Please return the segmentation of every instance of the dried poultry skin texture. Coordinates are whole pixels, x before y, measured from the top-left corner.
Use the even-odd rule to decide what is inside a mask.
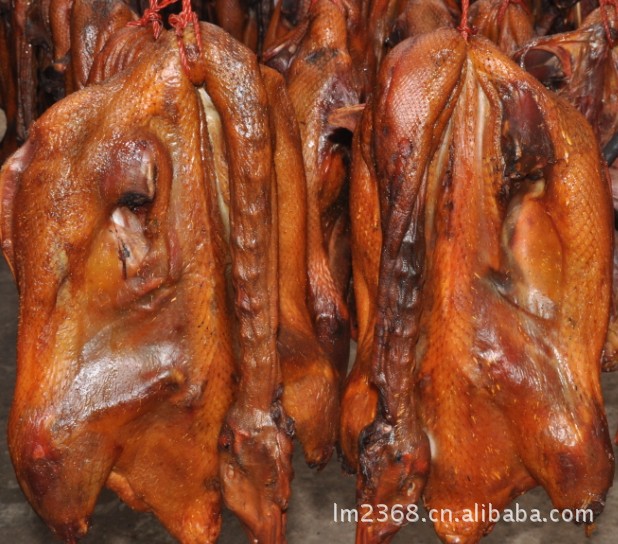
[[[218,28],[203,24],[204,52],[198,53],[190,31],[185,32],[189,78],[181,67],[175,35],[167,32],[158,42],[145,45],[143,29],[134,33],[141,52],[128,69],[100,85],[92,85],[55,105],[33,126],[29,141],[7,162],[0,177],[2,248],[18,282],[20,301],[17,384],[9,425],[9,446],[19,482],[33,507],[59,536],[70,542],[83,535],[101,487],[106,483],[134,508],[152,510],[172,534],[182,542],[215,542],[219,531],[221,493],[257,538],[280,537],[289,490],[291,445],[289,421],[280,406],[280,371],[276,347],[278,321],[276,229],[272,137],[267,94],[254,55]],[[219,114],[229,163],[229,244],[221,219],[207,122],[201,97],[206,92]],[[235,386],[230,315],[235,312],[238,324],[240,382]],[[235,291],[232,309],[226,299],[225,266],[229,258]],[[226,416],[224,441],[218,439]]]
[[[340,443],[345,468],[355,473],[358,468],[358,438],[361,432],[374,418],[376,413],[377,393],[369,378],[371,371],[380,254],[382,239],[377,181],[366,166],[372,162],[370,155],[371,116],[365,114],[362,121],[364,129],[355,132],[350,188],[351,241],[351,250],[353,265],[353,280],[358,326],[357,352],[353,367],[345,382],[341,406],[340,431]],[[373,7],[376,11],[375,16],[369,19],[369,23],[384,32],[387,27],[392,28],[389,39],[394,45],[404,39],[446,27],[452,27],[452,17],[443,0],[410,0],[397,7],[402,12],[392,25],[385,20],[398,14],[380,10],[395,9],[384,2],[377,2]],[[367,66],[365,77],[371,74],[371,80],[375,79],[375,65],[381,61],[382,56],[372,57],[373,49],[367,48]],[[379,43],[383,48],[384,39]]]
[[[390,48],[405,39],[446,26],[452,27],[454,22],[453,15],[459,16],[459,6],[454,7],[441,0],[369,0],[360,3],[360,24],[352,36],[351,45],[351,53],[356,64],[361,65],[360,76],[362,78],[363,96],[368,96],[373,90],[381,62]]]
[[[307,16],[290,35],[265,53],[268,63],[283,73],[291,103],[298,122],[307,187],[307,263],[311,317],[322,349],[330,362],[330,369],[318,361],[311,367],[305,365],[307,376],[303,381],[313,390],[322,387],[319,399],[311,401],[311,405],[321,402],[322,408],[314,411],[312,425],[305,414],[300,418],[290,412],[296,419],[308,423],[296,429],[303,446],[310,440],[315,444],[322,444],[321,450],[305,447],[306,458],[311,464],[322,465],[328,461],[336,442],[340,387],[347,368],[349,349],[349,313],[346,300],[350,267],[347,227],[347,150],[334,136],[335,128],[329,124],[328,117],[335,109],[358,104],[359,85],[348,49],[346,19],[343,8],[330,0],[319,0],[311,5]],[[299,406],[294,413],[309,411]]]
[[[307,29],[289,66],[284,75],[299,124],[307,183],[308,207],[308,268],[311,306],[315,327],[322,346],[332,361],[333,367],[340,378],[345,375],[349,350],[349,314],[346,302],[347,282],[350,267],[346,229],[347,215],[340,202],[347,176],[345,148],[332,138],[333,128],[327,122],[329,113],[338,108],[358,104],[358,82],[347,47],[346,17],[341,7],[328,0],[319,0],[309,9]]]
[[[371,381],[378,387],[380,402],[374,422],[360,434],[359,501],[374,503],[410,504],[422,496],[428,508],[449,509],[454,516],[477,503],[504,508],[513,498],[540,483],[558,509],[590,508],[599,514],[613,477],[614,463],[600,388],[600,356],[607,328],[610,297],[612,220],[610,196],[593,132],[574,108],[549,93],[483,38],[464,39],[456,31],[442,30],[399,44],[384,61],[370,114],[365,114],[361,137],[367,178],[378,187],[382,241]],[[492,527],[490,522],[441,521],[434,526],[444,542],[476,542]],[[357,542],[388,542],[399,527],[392,522],[358,525]]]
[[[510,55],[523,46],[535,36],[533,19],[529,11],[520,3],[516,3],[511,0],[478,0],[470,6],[469,20],[473,28],[477,29],[478,33],[486,37],[498,45],[501,50]],[[502,6],[507,2],[506,8]]]

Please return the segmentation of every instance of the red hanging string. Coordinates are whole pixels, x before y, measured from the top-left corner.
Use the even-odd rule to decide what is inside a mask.
[[[473,33],[468,23],[469,0],[462,0],[462,10],[460,24],[457,28],[461,33],[465,40],[468,40],[468,37]]]
[[[188,73],[189,69],[187,59],[186,49],[183,38],[185,28],[191,23],[195,33],[198,49],[201,53],[202,49],[202,40],[198,16],[192,9],[191,0],[182,0],[182,9],[178,15],[173,14],[169,18],[170,25],[175,31],[178,41],[180,56],[183,67]],[[142,16],[139,20],[130,22],[127,26],[140,27],[152,26],[154,38],[158,39],[163,29],[163,23],[160,11],[166,7],[179,1],[177,0],[149,0],[149,7],[144,12]]]
[[[179,0],[149,0],[149,8],[146,9],[140,19],[136,21],[129,22],[126,26],[140,27],[144,27],[151,25],[153,29],[153,33],[155,40],[159,38],[163,28],[163,24],[161,15],[159,12],[166,7]]]
[[[199,24],[199,20],[196,13],[192,11],[191,0],[182,0],[182,11],[177,15],[171,15],[169,18],[170,25],[174,28],[178,41],[181,59],[184,68],[188,71],[188,64],[186,54],[186,48],[183,39],[184,29],[190,24],[192,24],[196,38],[198,49],[201,53],[202,49],[202,44],[201,33]]]

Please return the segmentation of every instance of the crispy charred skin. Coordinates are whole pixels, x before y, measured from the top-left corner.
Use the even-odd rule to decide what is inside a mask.
[[[60,537],[71,542],[84,535],[99,490],[106,483],[134,508],[152,510],[173,535],[183,542],[215,542],[219,531],[221,489],[229,506],[241,516],[251,536],[265,542],[282,540],[291,473],[291,423],[281,407],[281,375],[275,346],[278,322],[276,230],[269,108],[255,57],[218,28],[205,24],[201,30],[208,48],[200,55],[190,30],[185,32],[189,74],[181,67],[175,35],[167,33],[157,42],[142,40],[147,30],[130,29],[138,39],[140,52],[124,72],[102,84],[90,86],[55,106],[35,125],[29,142],[7,163],[0,178],[2,248],[18,282],[21,305],[16,394],[10,421],[10,450],[21,486],[36,510]],[[230,240],[223,235],[206,118],[200,93],[206,93],[220,114],[230,165]],[[224,273],[228,254],[231,258],[241,351],[239,392],[232,407],[234,359]],[[241,100],[235,90],[247,89]]]
[[[470,23],[479,33],[498,45],[498,47],[508,55],[512,54],[528,43],[535,35],[532,16],[527,6],[527,0],[479,0],[471,5],[469,16]]]
[[[547,87],[565,98],[579,110],[590,123],[603,147],[618,130],[618,100],[616,99],[618,76],[616,69],[616,61],[618,53],[610,42],[603,22],[603,8],[609,14],[612,35],[617,35],[615,18],[616,12],[613,7],[608,6],[592,12],[577,30],[534,39],[513,57],[521,66],[533,75]]]
[[[320,343],[331,361],[339,380],[343,379],[347,366],[349,346],[349,314],[346,302],[350,266],[348,252],[346,201],[347,151],[344,145],[338,143],[328,119],[329,114],[336,108],[358,104],[359,86],[347,47],[346,17],[341,7],[331,0],[318,0],[309,7],[308,18],[299,24],[298,31],[265,54],[266,60],[284,74],[289,94],[299,123],[307,185],[308,213],[308,270],[312,318]]]
[[[373,108],[373,151],[379,190],[383,242],[378,291],[372,377],[380,395],[375,421],[361,434],[359,498],[364,502],[409,504],[422,494],[427,507],[459,513],[480,503],[503,509],[514,497],[539,484],[546,489],[557,509],[589,508],[598,515],[613,477],[614,463],[600,389],[600,357],[607,328],[610,298],[612,223],[610,196],[597,146],[590,128],[572,107],[551,95],[483,38],[467,40],[455,31],[441,30],[401,44],[385,59]],[[441,520],[435,527],[442,541],[475,543],[492,528],[491,522],[467,521],[460,514],[458,521]],[[357,542],[388,542],[398,527],[393,523],[358,524]],[[422,97],[407,105],[402,96]]]

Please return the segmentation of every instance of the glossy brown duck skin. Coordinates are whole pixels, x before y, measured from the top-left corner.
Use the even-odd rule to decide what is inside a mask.
[[[283,73],[299,125],[307,183],[308,213],[308,272],[312,318],[320,342],[341,381],[346,372],[349,346],[349,314],[346,301],[349,274],[348,243],[346,231],[347,215],[345,209],[345,187],[347,176],[347,149],[333,138],[334,128],[328,124],[328,115],[337,108],[357,104],[359,99],[359,85],[347,47],[346,17],[340,6],[331,0],[317,0],[310,8],[308,18],[302,27],[305,31],[265,53],[265,59]]]
[[[339,107],[358,103],[357,86],[346,42],[346,20],[340,8],[329,0],[320,0],[311,6],[309,15],[286,40],[264,55],[284,73],[288,91],[299,126],[307,185],[307,254],[310,310],[312,322],[323,350],[330,362],[330,371],[318,358],[296,368],[297,384],[303,384],[304,391],[298,386],[298,398],[317,410],[309,410],[298,403],[295,419],[313,420],[306,431],[299,425],[298,431],[309,463],[321,465],[328,461],[337,437],[337,424],[339,413],[339,390],[346,371],[349,346],[349,317],[346,299],[349,262],[347,258],[346,213],[339,208],[343,185],[346,181],[346,150],[331,140],[333,128],[329,126],[328,115]],[[320,456],[310,453],[306,447],[309,434],[313,443],[322,445]],[[310,394],[319,389],[323,390],[319,397],[310,400]]]
[[[47,13],[43,8],[41,0],[16,0],[13,8],[12,27],[14,34],[15,59],[17,79],[17,136],[20,143],[27,138],[28,128],[37,116],[37,73],[35,61],[33,41],[36,36],[49,44],[50,40],[49,33],[45,31],[44,23]]]
[[[531,13],[527,5],[527,0],[519,0],[515,2],[508,0],[479,0],[470,6],[469,21],[473,28],[477,29],[478,33],[486,37],[498,45],[501,50],[510,55],[524,46],[535,36],[534,23]]]
[[[306,301],[308,286],[306,268],[307,199],[300,138],[292,107],[281,76],[266,67],[261,67],[273,118],[274,146],[274,161],[277,180],[277,190],[279,286],[280,325],[277,343],[284,383],[282,402],[285,412],[293,418],[295,431],[303,448],[307,462],[311,465],[322,465],[330,458],[336,433],[336,420],[319,417],[323,413],[337,413],[337,380],[331,365],[317,342]],[[210,145],[213,151],[212,171],[218,188],[218,204],[224,218],[222,230],[229,232],[229,171],[225,160],[226,148],[222,132],[221,119],[210,101],[207,112]],[[97,58],[91,72],[92,82],[106,79],[115,71],[132,62],[142,46],[139,40],[143,38],[126,29],[115,34]]]
[[[86,84],[94,59],[112,35],[125,27],[128,23],[137,19],[137,15],[121,0],[108,0],[104,2],[89,0],[74,0],[71,16],[70,29],[70,54],[71,90],[77,90],[83,88]]]
[[[264,46],[264,51],[268,51],[271,47],[275,46],[290,33],[294,34],[299,31],[299,37],[305,32],[303,21],[306,20],[312,0],[287,0],[284,2],[278,2],[273,6],[271,15],[268,21],[265,37]]]
[[[575,106],[591,124],[602,146],[618,131],[618,112],[616,60],[618,54],[609,42],[603,22],[602,9],[597,9],[588,16],[579,29],[570,32],[537,38],[529,43],[514,56],[517,62],[546,86],[565,98]],[[615,10],[611,7],[606,7],[610,23],[615,26]]]
[[[22,143],[27,137],[29,126],[51,103],[85,85],[94,56],[113,33],[137,17],[123,0],[16,0],[12,20],[14,35],[14,51],[17,75],[17,138]],[[43,91],[39,75],[45,70],[64,74],[64,81],[60,74],[55,77],[52,92]]]
[[[330,362],[320,345],[314,330],[308,305],[307,250],[307,190],[302,159],[302,146],[292,104],[288,95],[282,75],[263,66],[262,71],[269,98],[275,126],[275,166],[277,178],[277,192],[279,232],[279,296],[280,322],[278,342],[284,386],[282,401],[286,413],[293,418],[296,434],[303,448],[306,461],[311,465],[322,465],[330,458],[337,431],[337,418],[325,420],[321,414],[336,414],[338,397],[337,376]]]
[[[359,9],[360,27],[357,33],[353,34],[351,42],[351,52],[356,63],[363,66],[361,72],[363,90],[362,95],[364,100],[370,95],[374,88],[378,72],[383,58],[394,45],[407,38],[445,26],[453,26],[453,17],[459,14],[459,8],[442,0],[365,0],[360,3]]]
[[[216,23],[238,40],[254,50],[257,50],[258,42],[258,33],[255,6],[250,6],[250,2],[246,0],[215,0],[214,5],[214,11],[216,15]]]
[[[373,149],[379,186],[383,241],[376,325],[373,378],[381,395],[376,421],[365,431],[361,449],[360,498],[366,502],[413,501],[422,491],[424,461],[432,463],[423,494],[426,507],[461,512],[477,503],[504,508],[513,498],[540,483],[559,509],[591,508],[598,515],[613,477],[613,458],[599,385],[600,357],[607,325],[610,298],[612,221],[610,197],[599,153],[590,129],[573,107],[549,94],[534,78],[527,76],[486,40],[473,37],[468,44],[458,32],[443,30],[400,44],[385,60],[374,107]],[[491,527],[491,523],[461,521],[436,523],[437,534],[446,542],[477,542]],[[397,526],[359,524],[357,542],[388,542]],[[388,100],[392,96],[418,96],[417,88],[433,90],[407,106]],[[426,459],[423,437],[427,437],[432,458]],[[396,431],[403,421],[408,423],[407,435]],[[384,448],[400,455],[384,456]]]
[[[10,449],[20,483],[33,506],[61,538],[71,542],[83,534],[101,486],[106,483],[132,506],[152,510],[181,542],[215,542],[218,533],[221,485],[229,505],[248,525],[249,532],[265,542],[283,528],[281,508],[289,486],[290,428],[276,398],[281,387],[276,348],[277,311],[269,297],[276,296],[276,263],[271,232],[271,186],[273,175],[267,99],[254,56],[218,28],[203,24],[202,33],[208,46],[201,56],[186,32],[190,81],[180,65],[175,36],[168,34],[143,52],[141,59],[117,77],[74,94],[48,112],[34,127],[31,139],[8,163],[1,176],[3,249],[17,279],[21,299],[17,387],[10,423]],[[233,356],[224,275],[226,248],[212,176],[207,170],[208,152],[205,118],[195,85],[203,85],[221,115],[230,159],[232,265],[241,349],[239,396],[227,416],[221,455],[216,440],[233,395]],[[242,86],[248,93],[240,103],[230,91]]]
[[[539,38],[526,45],[515,57],[522,66],[548,87],[567,99],[580,110],[591,124],[601,146],[605,146],[618,130],[618,50],[609,42],[603,21],[603,13],[601,9],[597,9],[588,16],[576,31]],[[613,291],[614,305],[612,309],[608,335],[603,355],[603,368],[607,371],[615,370],[618,365],[618,313],[616,309],[616,300],[618,296],[618,283],[614,281],[615,287]],[[615,8],[606,7],[606,13],[615,33]]]
[[[412,55],[414,40],[406,40],[389,54],[383,64],[374,97],[375,105],[370,101],[362,130],[370,133],[360,137],[371,146],[363,154],[368,176],[377,181],[380,224],[382,237],[375,309],[375,320],[369,381],[377,388],[379,401],[374,421],[359,435],[359,473],[357,485],[357,499],[359,503],[378,504],[409,506],[416,503],[421,496],[429,469],[429,443],[418,418],[413,379],[415,364],[415,347],[420,335],[419,323],[421,314],[425,248],[424,224],[413,219],[425,216],[425,183],[422,176],[424,159],[431,152],[432,134],[425,127],[442,128],[448,118],[448,98],[458,76],[449,70],[453,63],[461,62],[455,49],[449,56],[443,55],[444,70],[431,70],[436,60],[432,54]],[[400,527],[393,520],[381,521],[376,520],[372,523],[358,523],[356,539],[357,543],[389,542]],[[417,80],[408,76],[417,70],[419,74],[436,73],[431,86],[432,92],[419,94],[416,90]],[[415,100],[408,104],[386,98],[414,96]],[[445,40],[443,52],[453,44]],[[418,141],[412,141],[411,134],[418,134]]]
[[[218,46],[204,49],[207,62],[198,62],[191,74],[191,80],[198,85],[203,83],[220,115],[229,161],[230,197],[230,247],[236,315],[240,348],[239,382],[234,402],[226,416],[219,442],[222,491],[226,505],[240,517],[250,538],[259,542],[277,542],[285,540],[285,516],[291,481],[292,424],[281,406],[282,376],[276,342],[279,323],[277,258],[276,173],[273,167],[273,136],[267,91],[261,80],[256,57],[225,33],[208,25],[201,25],[205,43]],[[247,94],[238,95],[238,88],[245,89]],[[192,51],[187,50],[190,61]]]
[[[272,0],[215,0],[213,12],[215,22],[239,41],[260,54],[263,50],[268,29],[275,10]]]
[[[377,405],[377,391],[372,382],[372,357],[374,338],[380,256],[382,245],[382,233],[380,227],[380,212],[377,180],[375,170],[369,166],[373,162],[371,144],[373,116],[366,113],[360,131],[355,137],[350,194],[351,234],[351,246],[355,296],[358,325],[358,343],[356,359],[344,387],[341,409],[341,447],[346,468],[354,472],[358,471],[358,448],[361,431],[375,419]],[[391,39],[393,45],[406,38],[433,31],[439,28],[453,26],[451,14],[443,1],[409,1],[395,11],[404,9],[391,26]]]
[[[369,108],[365,108],[361,123],[354,135],[350,193],[351,245],[354,295],[358,325],[356,357],[351,371],[346,379],[341,405],[340,444],[344,462],[347,469],[355,473],[358,469],[358,456],[359,438],[363,429],[375,419],[377,404],[377,391],[371,382],[372,356],[378,286],[379,264],[382,240],[378,186],[373,168],[368,167],[372,162],[371,150],[372,116]]]
[[[454,16],[458,13],[451,10],[446,2],[442,0],[409,0],[400,5],[399,10],[399,15],[392,26],[388,39],[389,45],[391,48],[407,38],[430,32],[439,28],[454,27]]]
[[[68,62],[68,58],[71,42],[71,16],[75,0],[49,0],[49,10],[48,14],[49,18],[49,25],[53,47],[54,63],[57,70],[61,72],[65,72]]]
[[[504,155],[505,173],[510,174],[509,200],[492,198],[508,181],[492,172],[490,163],[463,153],[464,169],[452,172],[452,193],[440,200],[462,210],[442,219],[435,214],[436,243],[441,245],[429,270],[440,295],[436,297],[440,311],[427,316],[429,344],[417,380],[423,420],[437,447],[424,499],[431,508],[455,502],[464,507],[473,496],[454,501],[449,495],[470,476],[479,483],[469,487],[502,505],[529,487],[524,478],[531,478],[546,489],[556,509],[590,508],[599,514],[613,477],[613,453],[609,444],[599,377],[599,362],[608,314],[611,282],[612,226],[611,201],[599,152],[590,129],[570,106],[553,98],[533,78],[527,77],[485,42],[478,40],[468,49],[473,69],[467,71],[468,111],[454,112],[463,119],[453,130],[453,140],[460,149],[470,150],[466,143],[483,120],[482,108],[501,113],[502,119],[486,115],[482,141],[493,148],[490,156]],[[495,409],[462,411],[461,406],[438,395],[432,404],[426,399],[439,390],[440,374],[449,383],[445,361],[458,365],[448,354],[471,353],[465,372],[470,383],[485,391],[476,400],[482,404],[488,394]],[[470,433],[470,449],[466,452],[439,421],[452,421],[461,430],[477,413],[480,420],[487,416],[487,432]],[[474,258],[465,261],[460,249],[475,240],[486,241]],[[450,340],[440,336],[438,322],[443,315],[453,316]],[[469,168],[487,178],[486,186],[469,187]],[[462,534],[473,528],[443,526],[437,528],[443,535],[455,530]],[[474,443],[482,435],[495,437],[493,447]],[[474,475],[467,469],[473,461],[488,468]],[[497,462],[499,455],[513,456],[517,461],[510,465]],[[447,283],[446,275],[456,272],[461,282]],[[451,240],[438,241],[441,232],[455,234]],[[453,482],[451,457],[460,470]],[[505,421],[502,432],[495,428],[495,421]],[[501,448],[501,436],[514,442]],[[476,208],[464,210],[470,201],[480,203]],[[476,315],[479,321],[471,323],[464,315]],[[469,384],[459,390],[466,396],[471,392]],[[476,527],[478,537],[488,527]],[[477,95],[486,106],[478,109]]]

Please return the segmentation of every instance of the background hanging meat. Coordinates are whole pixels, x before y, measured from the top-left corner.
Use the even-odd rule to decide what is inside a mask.
[[[611,281],[612,221],[610,197],[599,152],[589,127],[572,107],[553,96],[483,39],[472,38],[468,44],[456,31],[442,30],[399,45],[386,59],[374,101],[372,135],[360,138],[370,142],[379,190],[382,244],[371,379],[379,391],[380,403],[374,423],[361,434],[359,497],[363,503],[414,501],[422,491],[426,507],[458,513],[481,503],[503,508],[515,496],[541,483],[558,509],[590,508],[599,514],[613,475],[613,456],[599,388],[601,354],[608,320]],[[441,538],[475,543],[492,527],[490,522],[463,520],[441,520],[434,526]],[[396,522],[358,525],[358,542],[378,542],[398,529]],[[394,97],[423,96],[424,105],[390,100]],[[417,87],[435,90],[427,96],[414,92]],[[424,490],[425,462],[431,465]]]

